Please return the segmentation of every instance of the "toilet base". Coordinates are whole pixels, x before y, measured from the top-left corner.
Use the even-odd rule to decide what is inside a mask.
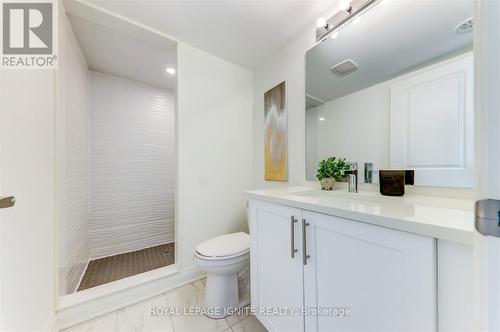
[[[205,315],[210,318],[215,319],[221,319],[234,314],[237,310],[246,306],[250,303],[249,296],[245,296],[240,302],[240,297],[238,291],[238,275],[217,275],[209,274],[207,277],[205,292],[205,306],[208,312]]]

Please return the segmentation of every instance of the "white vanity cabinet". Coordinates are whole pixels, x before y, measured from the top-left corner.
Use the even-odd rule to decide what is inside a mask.
[[[269,331],[436,331],[436,256],[435,239],[360,222],[257,200],[250,200],[251,270],[252,305],[257,308],[256,315]],[[264,310],[276,310],[291,307],[297,310],[292,314],[286,312],[265,314]],[[302,307],[310,309],[324,309],[330,312],[311,312],[303,316],[300,311]],[[335,316],[335,308],[339,310]]]
[[[304,325],[304,316],[285,313],[281,314],[272,311],[276,309],[292,308],[300,313],[303,303],[303,278],[302,251],[300,236],[300,223],[302,219],[302,210],[263,202],[251,202],[250,206],[251,258],[251,293],[252,305],[268,312],[256,312],[259,318],[270,331],[303,331]]]
[[[305,232],[307,260],[304,266],[304,292],[305,308],[336,308],[340,310],[305,316],[305,331],[434,331],[436,324],[436,292],[435,239],[350,220],[307,211],[303,211],[303,218],[306,223]]]

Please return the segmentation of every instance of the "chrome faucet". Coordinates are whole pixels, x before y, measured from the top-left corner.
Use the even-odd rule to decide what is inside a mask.
[[[373,162],[365,162],[364,165],[364,183],[372,183],[373,181]]]
[[[357,163],[350,163],[351,168],[348,170],[344,170],[344,175],[348,175],[348,192],[358,193],[358,170]]]

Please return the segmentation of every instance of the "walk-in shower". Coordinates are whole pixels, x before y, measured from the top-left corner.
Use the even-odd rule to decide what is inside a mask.
[[[175,260],[176,132],[176,78],[177,56],[176,43],[164,38],[149,39],[134,30],[122,31],[80,17],[69,15],[61,30],[58,87],[59,102],[58,111],[59,217],[59,294],[65,295],[173,264]]]

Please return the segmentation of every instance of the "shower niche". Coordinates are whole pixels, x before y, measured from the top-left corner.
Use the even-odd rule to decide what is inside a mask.
[[[112,20],[105,26],[94,20],[67,13],[60,23],[59,39],[58,103],[57,144],[59,208],[59,253],[58,258],[59,294],[64,295],[84,291],[135,275],[175,264],[176,147],[176,126],[177,46],[174,41]]]

